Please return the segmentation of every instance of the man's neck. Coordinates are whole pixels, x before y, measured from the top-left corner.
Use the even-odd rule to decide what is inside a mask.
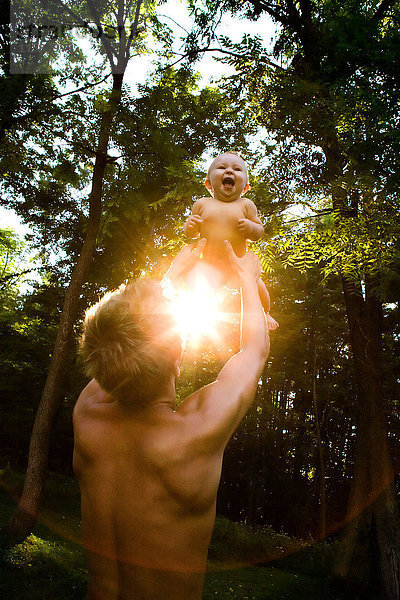
[[[147,398],[139,401],[133,397],[132,399],[118,399],[118,404],[122,410],[132,413],[134,412],[138,414],[146,414],[156,410],[168,408],[167,409],[175,411],[176,407],[175,377],[172,377],[170,383],[165,388],[160,395],[154,398]]]

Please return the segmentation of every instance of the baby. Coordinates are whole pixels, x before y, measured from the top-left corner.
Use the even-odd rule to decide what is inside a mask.
[[[189,238],[194,239],[200,236],[208,240],[203,253],[203,264],[199,266],[213,287],[225,285],[229,287],[237,287],[236,281],[232,281],[226,262],[226,251],[224,251],[224,241],[228,240],[231,244],[236,255],[240,257],[245,255],[247,247],[247,240],[257,241],[263,234],[264,229],[261,221],[258,216],[255,204],[250,200],[244,197],[249,188],[247,169],[246,164],[239,154],[234,152],[227,152],[216,157],[212,162],[208,170],[205,184],[212,197],[204,197],[196,201],[193,207],[191,215],[184,224],[184,231]],[[269,315],[270,305],[269,292],[260,277],[258,281],[258,291],[265,312],[269,330],[276,329],[280,325]]]

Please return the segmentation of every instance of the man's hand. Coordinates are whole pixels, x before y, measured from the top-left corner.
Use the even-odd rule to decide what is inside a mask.
[[[229,241],[225,240],[225,245],[227,260],[234,274],[238,276],[241,282],[246,281],[257,281],[261,275],[262,271],[261,265],[258,257],[252,252],[248,252],[241,258],[237,257],[233,250],[232,246]]]
[[[194,239],[198,236],[200,231],[200,227],[203,222],[203,219],[199,216],[201,215],[194,214],[189,217],[185,223],[184,228],[185,234],[189,237]]]
[[[252,236],[254,232],[254,226],[253,222],[246,218],[239,218],[237,224],[237,229],[242,236],[246,239],[250,239]]]
[[[184,246],[177,255],[173,261],[170,268],[165,277],[170,279],[171,281],[175,281],[183,277],[185,273],[192,269],[196,263],[201,257],[206,244],[206,239],[202,238],[196,245],[192,244]]]

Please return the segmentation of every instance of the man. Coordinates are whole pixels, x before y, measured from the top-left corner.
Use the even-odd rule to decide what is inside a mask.
[[[75,434],[74,467],[81,488],[83,540],[87,554],[89,577],[87,600],[199,600],[202,594],[207,553],[215,518],[217,490],[219,486],[224,448],[250,406],[269,351],[268,333],[257,289],[260,267],[258,259],[251,252],[239,259],[226,242],[227,260],[241,284],[243,309],[242,330],[242,349],[223,368],[215,382],[197,391],[176,407],[175,379],[178,375],[182,349],[158,283],[140,280],[107,297],[87,313],[81,347],[87,373],[94,378],[80,395],[74,411],[74,430]],[[203,239],[193,253],[187,246],[175,260],[169,278],[178,278],[198,260],[205,243]]]

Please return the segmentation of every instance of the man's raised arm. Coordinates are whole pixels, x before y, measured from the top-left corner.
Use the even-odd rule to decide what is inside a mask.
[[[197,244],[185,245],[180,251],[174,259],[168,271],[161,282],[162,285],[169,281],[173,284],[178,283],[190,269],[192,269],[201,257],[201,256],[206,244],[206,239],[202,238]]]
[[[269,353],[269,341],[265,318],[258,292],[257,283],[261,270],[258,258],[251,252],[240,258],[235,255],[230,244],[226,242],[227,257],[234,272],[239,278],[242,292],[242,316],[241,349],[223,368],[215,382],[203,388],[187,399],[179,408],[183,412],[194,410],[199,413],[202,431],[211,445],[225,446],[229,439],[249,408],[253,400],[259,380]]]

